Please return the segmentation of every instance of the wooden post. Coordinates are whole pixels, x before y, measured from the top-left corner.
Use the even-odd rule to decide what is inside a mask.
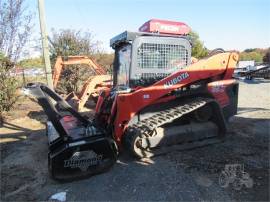
[[[42,40],[43,54],[45,65],[45,70],[47,82],[47,84],[52,90],[53,88],[52,73],[49,54],[48,38],[46,30],[45,19],[44,2],[44,0],[38,0],[39,15],[40,25],[41,34]]]

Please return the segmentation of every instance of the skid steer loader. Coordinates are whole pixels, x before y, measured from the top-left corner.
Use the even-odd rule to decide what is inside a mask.
[[[190,29],[186,24],[161,20],[150,20],[141,27],[139,32],[124,32],[111,39],[110,44],[115,51],[115,58],[113,66],[113,86],[100,92],[95,111],[95,116],[93,120],[86,119],[76,111],[60,96],[44,84],[38,83],[30,83],[25,88],[26,93],[35,97],[44,110],[48,117],[47,132],[49,142],[48,165],[53,178],[60,180],[71,180],[88,176],[103,172],[109,169],[116,161],[119,151],[127,152],[136,157],[141,158],[164,154],[173,150],[180,150],[203,146],[222,141],[225,137],[228,119],[237,113],[238,83],[231,77],[238,60],[238,54],[234,52],[218,52],[191,65],[191,44],[187,35]]]

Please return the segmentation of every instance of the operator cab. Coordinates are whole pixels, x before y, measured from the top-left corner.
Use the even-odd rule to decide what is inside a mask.
[[[191,44],[186,35],[187,35],[190,29],[185,23],[157,20],[150,20],[143,25],[139,30],[141,32],[132,32],[126,31],[116,36],[110,40],[110,45],[115,51],[115,57],[113,67],[113,84],[116,89],[123,90],[133,88],[139,86],[148,86],[164,78],[178,70],[185,67],[191,63]]]

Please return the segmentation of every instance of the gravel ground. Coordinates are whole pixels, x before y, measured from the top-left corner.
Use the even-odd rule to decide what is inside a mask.
[[[269,163],[270,107],[270,81],[260,80],[247,82],[240,81],[239,104],[238,115],[234,117],[229,126],[228,136],[226,142],[206,147],[180,152],[174,152],[166,155],[140,161],[121,155],[115,165],[109,172],[92,177],[88,179],[62,184],[52,180],[48,175],[47,166],[47,142],[44,129],[45,116],[39,112],[40,108],[32,103],[30,112],[27,103],[19,105],[17,110],[12,114],[17,118],[11,120],[0,129],[1,163],[1,201],[48,200],[51,195],[62,191],[67,192],[67,201],[110,201],[133,201],[137,200],[168,201],[174,200],[189,201],[226,201],[230,200],[239,201],[269,201]],[[243,171],[249,175],[238,172],[236,177],[232,175],[226,187],[222,187],[219,181],[222,171],[226,171],[224,166],[235,167],[235,163],[243,166]]]

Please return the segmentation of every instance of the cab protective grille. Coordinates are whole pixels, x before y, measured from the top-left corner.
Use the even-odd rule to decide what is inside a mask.
[[[188,52],[186,48],[182,45],[166,44],[144,43],[143,42],[139,48],[138,47],[137,54],[137,64],[138,68],[145,69],[163,69],[165,70],[165,74],[171,73],[184,67],[188,65]],[[156,72],[151,72],[152,74]]]

